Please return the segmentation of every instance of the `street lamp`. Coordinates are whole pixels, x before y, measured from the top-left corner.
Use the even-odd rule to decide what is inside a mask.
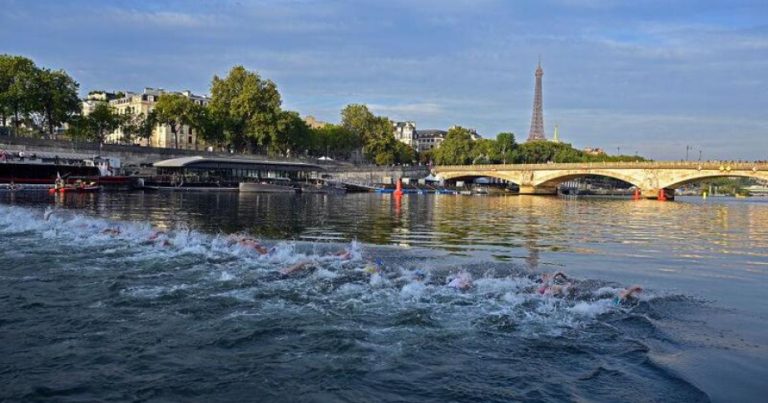
[[[699,149],[699,156],[698,160],[701,161],[702,159],[702,151],[703,150]]]
[[[621,155],[620,150],[620,146],[617,146],[617,155]]]
[[[688,161],[689,159],[689,151],[692,147],[690,145],[686,145],[686,156],[685,160]]]

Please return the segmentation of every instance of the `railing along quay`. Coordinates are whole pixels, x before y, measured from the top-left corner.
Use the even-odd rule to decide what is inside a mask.
[[[436,165],[431,169],[435,170],[470,171],[485,170],[489,171],[510,170],[562,170],[585,169],[685,169],[708,170],[743,170],[768,171],[768,161],[745,162],[741,161],[671,161],[669,162],[600,162],[578,163],[556,163],[534,164],[489,164],[467,165]]]

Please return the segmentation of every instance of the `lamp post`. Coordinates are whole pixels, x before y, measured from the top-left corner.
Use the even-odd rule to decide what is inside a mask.
[[[686,156],[685,160],[688,161],[689,159],[689,151],[692,147],[690,145],[686,145]]]
[[[699,149],[699,156],[698,160],[701,161],[702,159],[702,151],[703,150]]]

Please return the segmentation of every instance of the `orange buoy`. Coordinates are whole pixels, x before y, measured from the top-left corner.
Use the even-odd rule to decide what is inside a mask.
[[[659,190],[658,200],[661,201],[665,201],[667,200],[665,192],[665,191],[663,188]]]
[[[396,188],[394,194],[397,196],[402,196],[403,194],[401,179],[399,177],[396,184]]]

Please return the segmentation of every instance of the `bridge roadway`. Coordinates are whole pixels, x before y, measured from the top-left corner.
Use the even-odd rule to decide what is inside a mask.
[[[768,162],[688,162],[610,162],[576,163],[519,164],[433,166],[432,172],[435,176],[447,181],[451,181],[481,177],[499,178],[518,185],[522,194],[556,194],[558,185],[563,182],[581,177],[594,175],[618,179],[636,186],[640,191],[643,198],[659,198],[661,191],[669,199],[674,198],[674,189],[689,183],[709,178],[728,177],[745,177],[768,181]]]

